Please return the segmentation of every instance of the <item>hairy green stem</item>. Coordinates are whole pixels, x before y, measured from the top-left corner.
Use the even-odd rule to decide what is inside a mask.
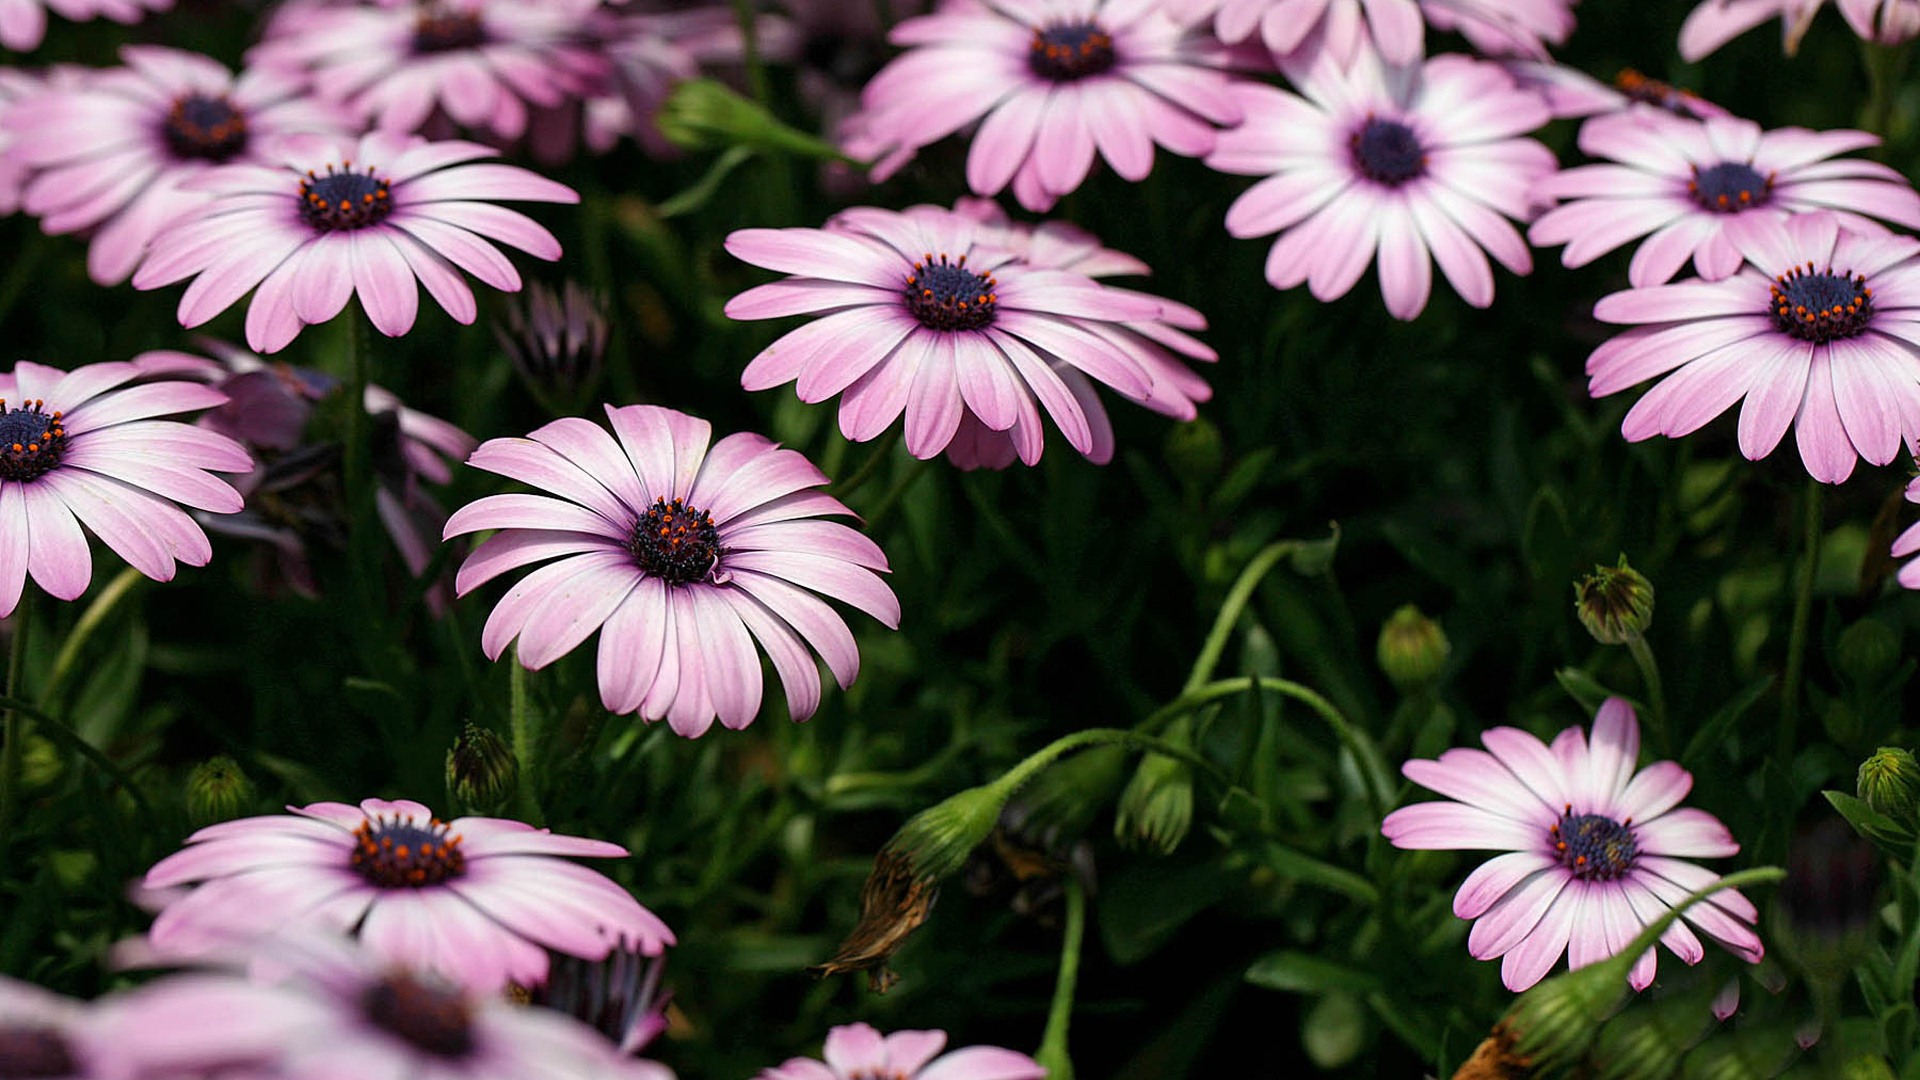
[[[1036,1059],[1047,1071],[1048,1080],[1073,1080],[1074,1074],[1067,1046],[1068,1034],[1084,937],[1086,914],[1085,889],[1070,871],[1065,877],[1066,918],[1061,957],[1055,988],[1046,1026]]]
[[[741,34],[743,65],[745,69],[749,88],[754,98],[763,106],[771,105],[771,98],[757,38],[757,23],[751,0],[734,0],[732,4]]]
[[[72,675],[86,643],[127,596],[148,579],[133,567],[127,567],[120,572],[86,609],[62,644],[40,696],[42,704],[49,709],[57,709],[60,703],[59,695]]]
[[[540,796],[542,787],[540,734],[530,710],[526,683],[528,671],[519,661],[516,643],[507,656],[510,683],[509,716],[512,747],[520,766],[519,802],[522,815],[529,824],[544,824]]]
[[[1790,770],[1795,748],[1801,691],[1822,533],[1822,484],[1809,477],[1804,497],[1802,559],[1793,608],[1786,666],[1781,693],[1781,711],[1775,760]]]
[[[18,798],[24,729],[22,708],[11,704],[6,707],[3,733],[4,743],[0,745],[0,859],[4,858],[5,839],[10,836]],[[34,594],[33,585],[27,584],[13,613],[14,629],[6,674],[5,695],[10,701],[20,698]]]
[[[1237,622],[1259,583],[1278,561],[1298,547],[1298,541],[1286,540],[1271,544],[1255,555],[1231,587],[1195,661],[1183,690],[1183,694],[1192,692],[1210,679]]]
[[[1641,633],[1633,633],[1627,638],[1626,645],[1641,673],[1649,700],[1651,726],[1662,757],[1673,758],[1673,749],[1661,676],[1656,659]]]

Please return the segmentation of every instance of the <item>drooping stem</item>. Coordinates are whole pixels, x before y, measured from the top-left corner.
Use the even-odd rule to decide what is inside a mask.
[[[1822,531],[1822,484],[1809,478],[1803,501],[1803,536],[1800,571],[1795,595],[1785,671],[1781,693],[1781,712],[1775,760],[1786,768],[1792,760],[1795,746],[1803,674]]]
[[[56,710],[59,706],[59,696],[74,671],[86,643],[127,596],[148,579],[134,567],[126,567],[102,590],[81,616],[63,642],[39,698],[45,708]]]
[[[1665,759],[1674,757],[1661,676],[1657,662],[1643,635],[1634,632],[1627,638],[1626,645],[1641,673],[1649,700],[1651,726],[1661,754]]]
[[[1036,1059],[1047,1071],[1048,1080],[1073,1080],[1074,1074],[1067,1046],[1068,1034],[1084,937],[1086,909],[1085,889],[1070,870],[1064,878],[1066,915],[1060,964],[1047,1023]]]
[[[757,37],[757,21],[751,0],[733,0],[733,7],[740,30],[742,45],[742,57],[749,89],[756,101],[764,106],[771,104],[769,89]]]
[[[5,839],[10,835],[18,799],[24,729],[22,709],[10,705],[5,709],[3,730],[0,735],[5,740],[0,746],[0,857],[4,857]],[[33,585],[27,584],[13,613],[14,629],[6,672],[5,695],[9,700],[20,697],[31,617]]]
[[[1183,689],[1183,694],[1190,693],[1208,681],[1219,660],[1241,614],[1259,583],[1280,559],[1298,547],[1298,541],[1287,540],[1270,544],[1253,558],[1233,584],[1217,615]]]
[[[528,672],[518,659],[517,644],[508,651],[507,662],[510,682],[509,715],[512,746],[520,768],[519,800],[522,817],[530,824],[544,824],[540,800],[542,775],[540,771],[541,732],[537,731],[535,721],[529,705],[526,681]]]

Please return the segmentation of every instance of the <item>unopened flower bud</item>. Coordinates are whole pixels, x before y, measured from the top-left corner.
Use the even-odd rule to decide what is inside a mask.
[[[1857,776],[1857,795],[1873,809],[1910,828],[1916,824],[1916,808],[1920,806],[1920,764],[1911,751],[1896,747],[1881,747],[1860,765]]]
[[[1654,607],[1654,589],[1651,582],[1628,565],[1623,554],[1615,567],[1596,565],[1594,572],[1575,584],[1577,616],[1589,633],[1601,644],[1619,645],[1644,634],[1650,626]]]
[[[1887,1060],[1879,1055],[1862,1053],[1854,1056],[1843,1063],[1838,1074],[1841,1080],[1895,1080],[1895,1074]]]
[[[1443,629],[1414,605],[1408,604],[1397,609],[1382,625],[1377,642],[1376,655],[1381,670],[1396,687],[1404,691],[1424,686],[1439,675],[1450,654],[1450,643]]]
[[[1149,752],[1144,756],[1119,801],[1114,829],[1115,837],[1122,845],[1152,851],[1162,855],[1171,854],[1185,838],[1191,828],[1194,804],[1194,783],[1191,765],[1167,755]]]
[[[445,770],[448,793],[456,806],[463,813],[483,816],[497,814],[516,795],[519,776],[519,763],[506,743],[494,732],[468,722],[446,755]]]
[[[49,740],[36,734],[29,734],[23,740],[23,751],[21,765],[21,783],[26,790],[33,791],[50,787],[57,783],[65,769],[65,759],[59,749]]]
[[[786,125],[757,102],[743,96],[719,82],[709,79],[692,79],[679,83],[654,114],[657,129],[672,143],[689,150],[719,149],[737,146],[780,151],[823,160],[844,160],[837,148]]]
[[[945,878],[960,870],[973,850],[988,838],[1007,800],[1007,792],[995,785],[984,785],[959,792],[911,817],[887,844],[887,849],[906,858],[915,874],[937,880]]]
[[[222,754],[195,766],[188,776],[185,799],[189,823],[198,828],[243,816],[252,809],[255,798],[255,790],[249,779],[233,759]]]
[[[573,412],[597,384],[609,334],[606,299],[569,279],[559,292],[540,282],[531,283],[517,301],[508,304],[504,319],[493,324],[496,338],[517,372],[541,401],[555,411]]]
[[[1220,471],[1225,462],[1225,450],[1219,429],[1204,417],[1198,417],[1169,429],[1163,445],[1164,456],[1175,475],[1185,482],[1196,486],[1208,484]]]
[[[1855,685],[1875,683],[1891,672],[1900,660],[1901,646],[1899,634],[1881,620],[1868,618],[1855,623],[1847,628],[1837,641],[1834,656],[1835,667],[1841,676]]]

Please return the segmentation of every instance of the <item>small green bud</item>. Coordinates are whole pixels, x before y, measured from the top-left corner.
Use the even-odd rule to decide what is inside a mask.
[[[1593,573],[1575,583],[1576,613],[1583,626],[1601,644],[1618,645],[1645,634],[1650,626],[1654,607],[1654,587],[1648,579],[1630,567],[1623,553],[1615,567],[1597,565]]]
[[[517,792],[520,765],[508,745],[494,732],[468,722],[446,755],[445,770],[447,791],[456,808],[464,814],[493,815],[502,810]]]
[[[1854,623],[1841,634],[1836,644],[1834,656],[1835,666],[1841,676],[1856,685],[1874,683],[1889,674],[1899,662],[1901,651],[1900,635],[1883,621],[1869,618]]]
[[[1171,428],[1164,441],[1163,454],[1170,468],[1181,481],[1197,486],[1205,485],[1216,477],[1225,463],[1225,450],[1220,431],[1204,417],[1197,418]]]
[[[1405,691],[1423,686],[1436,678],[1444,667],[1450,652],[1450,643],[1443,629],[1413,605],[1399,607],[1382,625],[1377,642],[1376,655],[1381,670],[1396,687]]]
[[[1857,708],[1845,697],[1834,697],[1825,702],[1820,714],[1822,726],[1830,740],[1843,747],[1857,746],[1868,732],[1867,724]]]
[[[1623,967],[1606,961],[1549,977],[1522,993],[1513,1003],[1505,1020],[1515,1037],[1514,1048],[1518,1054],[1545,1071],[1564,1066],[1585,1055],[1605,1020],[1616,1011],[1629,992]]]
[[[35,791],[53,786],[65,772],[65,759],[57,747],[49,740],[36,734],[29,734],[23,740],[21,770],[22,785],[26,790]]]
[[[1194,805],[1194,784],[1191,765],[1167,755],[1148,752],[1143,758],[1119,801],[1114,829],[1116,839],[1125,846],[1151,851],[1163,855],[1171,854],[1185,838],[1191,828]]]
[[[256,797],[253,785],[235,761],[229,757],[221,755],[195,766],[187,780],[185,801],[189,823],[198,828],[243,816],[252,808]]]
[[[973,850],[988,838],[1001,813],[1009,793],[997,785],[989,784],[962,791],[910,818],[886,845],[886,850],[904,857],[910,864],[914,875],[938,881],[960,870]]]
[[[1098,814],[1111,804],[1128,778],[1125,771],[1130,750],[1121,744],[1094,747],[1066,757],[1038,774],[1019,793],[1026,810],[1025,821],[1034,828],[1056,831],[1058,835],[1070,839],[1080,837]]]
[[[1887,1060],[1879,1055],[1871,1054],[1860,1054],[1844,1062],[1839,1073],[1841,1080],[1895,1080],[1895,1074]]]
[[[681,82],[661,105],[654,117],[661,134],[678,146],[691,150],[721,149],[736,146],[774,150],[824,160],[845,160],[839,151],[828,143],[788,126],[761,105],[712,79],[694,79]]]
[[[1884,814],[1905,826],[1912,827],[1916,822],[1916,808],[1920,806],[1920,765],[1911,751],[1897,747],[1881,747],[1860,765],[1857,776],[1857,795],[1877,812]]]

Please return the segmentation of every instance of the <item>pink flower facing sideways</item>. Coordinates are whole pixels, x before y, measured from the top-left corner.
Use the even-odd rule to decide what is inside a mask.
[[[1743,33],[1777,16],[1782,22],[1782,50],[1791,57],[1827,0],[1704,0],[1688,16],[1679,32],[1679,51],[1683,59],[1694,63]],[[1835,0],[1839,10],[1851,29],[1861,38],[1887,45],[1899,44],[1920,35],[1920,0]]]
[[[1750,266],[1719,282],[1689,281],[1632,289],[1605,297],[1594,307],[1597,320],[1633,327],[1598,347],[1587,361],[1590,394],[1599,398],[1664,375],[1626,414],[1621,431],[1629,441],[1690,434],[1744,398],[1737,431],[1740,450],[1751,461],[1767,456],[1792,425],[1803,462],[1813,478],[1831,484],[1847,479],[1859,458],[1880,466],[1893,460],[1903,444],[1920,444],[1920,242],[1900,236],[1864,236],[1844,230],[1831,212],[1796,215],[1785,222],[1759,218],[1736,238]]]
[[[517,660],[530,669],[542,669],[599,630],[598,677],[602,703],[612,712],[666,720],[677,734],[705,734],[716,716],[729,729],[750,725],[762,707],[763,680],[757,644],[773,661],[795,721],[811,716],[821,699],[817,652],[844,689],[856,676],[860,657],[849,627],[821,596],[846,602],[894,628],[901,616],[897,599],[878,574],[889,567],[878,546],[850,527],[824,518],[852,514],[841,502],[818,490],[828,479],[802,455],[753,433],[736,433],[712,444],[708,422],[663,407],[606,407],[613,433],[583,418],[561,418],[521,438],[490,439],[475,452],[468,464],[529,484],[540,493],[487,496],[461,509],[446,523],[446,537],[497,529],[460,567],[455,588],[461,596],[505,572],[546,561],[514,586],[493,610],[482,633],[483,649],[494,660],[517,638]]]
[[[171,581],[178,563],[202,567],[212,558],[206,533],[175,503],[227,515],[242,509],[241,495],[211,472],[244,473],[254,464],[243,447],[225,436],[161,417],[222,405],[228,398],[211,388],[178,380],[136,383],[146,372],[128,362],[95,363],[68,372],[26,361],[0,377],[0,618],[13,613],[29,577],[56,599],[72,600],[84,593],[92,577],[91,555],[82,525],[137,570],[156,581]]]
[[[49,9],[67,19],[74,21],[85,21],[101,17],[125,24],[137,23],[148,11],[164,11],[172,6],[173,0],[0,0],[0,46],[17,51],[33,50],[44,40]]]
[[[1280,232],[1266,260],[1266,279],[1277,289],[1307,284],[1314,298],[1329,301],[1348,292],[1375,258],[1386,308],[1396,319],[1412,319],[1424,309],[1431,291],[1432,260],[1466,302],[1484,308],[1493,302],[1494,282],[1487,252],[1516,274],[1532,268],[1528,244],[1508,220],[1529,215],[1529,187],[1556,165],[1551,152],[1534,140],[1518,137],[1550,119],[1542,98],[1521,88],[1497,65],[1454,55],[1438,56],[1415,68],[1387,68],[1367,49],[1348,68],[1324,56],[1305,71],[1289,70],[1301,95],[1250,82],[1233,88],[1246,114],[1245,124],[1224,134],[1207,164],[1218,171],[1266,177],[1236,199],[1225,218],[1228,233],[1243,238]]]
[[[1550,746],[1520,728],[1496,727],[1481,735],[1486,750],[1452,748],[1436,760],[1410,760],[1401,769],[1408,778],[1453,800],[1422,803],[1392,811],[1381,824],[1384,835],[1398,848],[1444,850],[1505,850],[1470,874],[1454,898],[1455,915],[1473,921],[1468,950],[1478,959],[1502,958],[1502,982],[1516,993],[1536,984],[1565,954],[1575,970],[1617,954],[1648,924],[1718,876],[1683,859],[1734,856],[1740,848],[1720,821],[1700,810],[1676,807],[1692,787],[1691,775],[1669,760],[1636,770],[1639,747],[1637,717],[1625,700],[1610,697],[1597,712],[1590,739],[1577,726],[1565,729]],[[1750,963],[1759,961],[1764,950],[1752,926],[1758,911],[1738,891],[1724,890],[1689,908],[1659,940],[1687,964],[1699,963],[1705,953],[1689,922]],[[1652,984],[1657,964],[1651,948],[1632,965],[1629,981],[1636,991]]]
[[[522,169],[478,160],[495,155],[490,148],[458,141],[430,143],[413,136],[377,131],[349,144],[311,136],[291,136],[276,143],[277,166],[232,164],[210,172],[189,185],[214,195],[197,213],[160,234],[132,281],[136,288],[153,289],[194,277],[179,302],[178,317],[187,328],[201,325],[255,289],[244,327],[248,345],[271,354],[289,344],[303,326],[330,321],[356,293],[374,326],[389,337],[411,330],[419,306],[415,279],[457,322],[474,322],[476,302],[459,269],[504,292],[519,290],[522,278],[492,242],[498,240],[547,261],[558,258],[561,247],[549,231],[521,213],[484,201],[496,199],[577,203],[573,190]]]
[[[1010,184],[1022,206],[1041,212],[1080,185],[1091,169],[1097,151],[1123,178],[1136,182],[1151,172],[1155,144],[1183,156],[1203,156],[1214,147],[1217,127],[1241,120],[1225,74],[1208,66],[1202,39],[1182,29],[1157,10],[1157,0],[953,0],[934,14],[903,20],[890,34],[891,41],[910,50],[879,71],[863,92],[863,111],[848,122],[859,134],[846,148],[855,157],[879,157],[873,178],[885,180],[917,151],[979,120],[968,156],[967,181],[977,195],[995,195]]]
[[[1901,533],[1893,543],[1890,554],[1895,558],[1906,558],[1920,552],[1920,522],[1916,522]],[[1920,589],[1920,559],[1912,559],[1899,569],[1897,579],[1902,586],[1909,589]],[[1920,504],[1920,476],[1908,483],[1904,491],[1906,502]]]
[[[1701,277],[1714,281],[1731,275],[1744,261],[1735,238],[1762,218],[1780,222],[1794,214],[1831,209],[1849,230],[1873,236],[1887,233],[1875,217],[1920,229],[1920,197],[1899,173],[1877,162],[1835,156],[1879,143],[1872,134],[1847,130],[1819,132],[1796,128],[1763,131],[1756,123],[1729,116],[1696,121],[1647,108],[1589,120],[1579,133],[1582,150],[1609,162],[1575,167],[1544,177],[1533,189],[1540,201],[1570,200],[1539,217],[1528,234],[1536,246],[1567,245],[1561,260],[1569,267],[1578,267],[1639,237],[1645,237],[1630,263],[1629,280],[1638,287],[1668,282],[1690,259]]]
[[[496,993],[512,982],[528,988],[547,979],[548,950],[599,960],[625,941],[655,956],[675,940],[667,926],[612,880],[556,856],[618,858],[628,853],[613,843],[561,835],[506,819],[468,817],[442,823],[420,802],[366,799],[357,806],[328,802],[288,808],[292,814],[245,818],[209,826],[190,836],[185,847],[148,870],[142,885],[155,891],[199,882],[165,904],[149,935],[160,956],[219,955],[250,938],[299,927],[351,932],[375,957],[435,974],[475,993]]]
[[[884,1036],[864,1022],[833,1028],[826,1037],[822,1060],[797,1057],[762,1071],[757,1080],[966,1080],[1042,1080],[1047,1071],[1025,1054],[997,1047],[971,1046],[940,1055],[947,1041],[946,1033],[936,1030],[900,1030]]]

